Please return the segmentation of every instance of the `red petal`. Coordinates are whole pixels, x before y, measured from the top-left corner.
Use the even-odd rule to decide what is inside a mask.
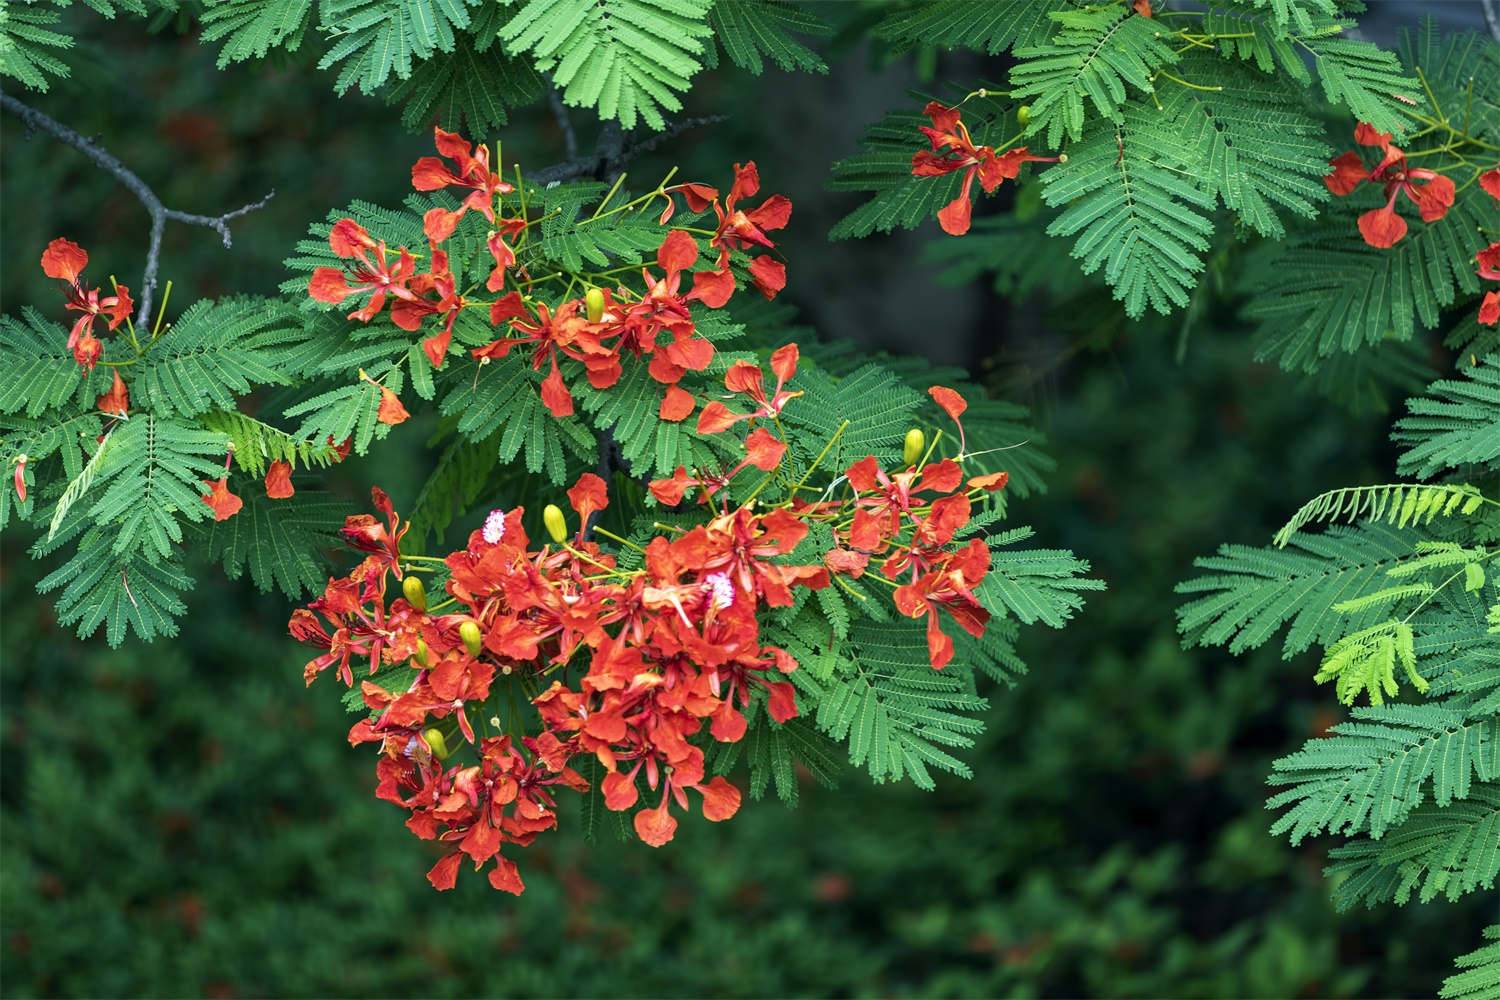
[[[800,356],[798,345],[794,343],[789,343],[773,352],[770,358],[770,365],[780,384],[786,384],[795,374]]]
[[[762,255],[751,261],[749,271],[752,282],[767,300],[772,300],[786,285],[787,281],[785,265],[771,257]]]
[[[1479,181],[1480,187],[1494,198],[1500,201],[1500,166],[1480,174]]]
[[[673,230],[668,233],[658,250],[657,256],[658,264],[669,275],[690,269],[698,260],[699,248],[695,239],[684,230]]]
[[[352,219],[344,218],[335,223],[330,233],[329,239],[330,247],[336,255],[342,258],[356,257],[361,249],[373,249],[377,243],[364,228]]]
[[[434,368],[441,368],[451,342],[451,328],[445,325],[440,332],[423,340],[422,345],[424,352]]]
[[[944,232],[954,236],[961,236],[966,234],[970,227],[972,206],[967,193],[962,193],[936,214],[941,227]]]
[[[750,464],[763,471],[772,472],[778,467],[786,450],[786,445],[764,428],[757,428],[748,435],[745,442],[746,459]]]
[[[49,277],[76,284],[81,273],[88,263],[88,253],[77,244],[64,238],[56,238],[49,243],[41,256],[40,263],[45,274]]]
[[[1358,227],[1366,243],[1370,246],[1383,249],[1392,247],[1406,235],[1408,228],[1406,223],[1391,205],[1372,210],[1361,215],[1358,220]]]
[[[653,809],[644,809],[636,813],[633,822],[634,827],[640,839],[650,846],[661,847],[673,839],[677,825],[676,820],[669,814],[665,798],[661,805]]]
[[[408,419],[409,413],[401,402],[398,396],[387,387],[380,386],[381,396],[377,412],[377,420],[381,423],[389,425],[397,425]]]
[[[292,466],[285,460],[276,460],[271,463],[267,471],[264,483],[267,496],[272,499],[284,499],[293,496],[295,491],[291,481]]]
[[[463,162],[471,158],[471,144],[457,133],[445,131],[440,127],[434,127],[434,134],[435,147],[441,155]]]
[[[1484,296],[1478,316],[1478,322],[1483,325],[1496,325],[1500,320],[1500,291],[1490,291]]]
[[[738,810],[741,802],[741,793],[722,776],[716,776],[708,784],[698,787],[704,796],[703,811],[705,818],[715,823],[731,818]]]
[[[457,851],[439,860],[427,874],[427,878],[434,888],[440,891],[450,890],[455,886],[459,865],[463,855]]]
[[[1329,161],[1332,171],[1322,179],[1330,192],[1337,196],[1347,196],[1361,183],[1367,179],[1369,175],[1362,159],[1356,152],[1348,151]]]
[[[311,276],[308,287],[309,295],[315,300],[331,304],[341,303],[352,291],[346,283],[344,272],[336,268],[328,267],[318,267]]]
[[[939,627],[938,616],[936,610],[929,610],[926,631],[931,665],[935,669],[941,669],[952,660],[954,653],[954,643]]]
[[[511,860],[499,856],[496,860],[496,866],[489,875],[488,880],[493,888],[516,895],[522,894],[525,887],[516,865]]]
[[[574,401],[554,360],[551,372],[542,382],[540,392],[541,400],[555,418],[560,418],[572,415],[574,411]]]
[[[783,228],[788,224],[793,208],[792,202],[783,195],[778,194],[772,196],[755,209],[747,213],[747,219],[765,233]]]
[[[608,508],[608,498],[606,485],[603,479],[596,474],[586,472],[581,475],[573,487],[567,491],[570,504],[580,517],[581,521],[585,521],[594,512]]]
[[[128,390],[119,373],[118,369],[112,369],[112,384],[109,391],[98,396],[96,402],[96,408],[103,412],[111,414],[127,414],[129,409],[129,397]]]
[[[768,696],[767,709],[772,719],[779,723],[783,723],[798,716],[799,712],[795,697],[795,689],[791,684],[782,682],[767,683]]]
[[[1359,122],[1354,133],[1354,138],[1357,143],[1368,146],[1378,146],[1382,148],[1389,147],[1393,136],[1389,133],[1379,132],[1372,126],[1363,122]]]
[[[968,405],[965,399],[956,391],[942,386],[931,386],[928,391],[930,396],[945,413],[956,422],[966,410]]]
[[[1008,482],[1008,472],[1002,471],[990,474],[971,477],[968,481],[968,487],[990,491],[997,491],[1004,488]]]
[[[414,189],[420,191],[431,191],[440,189],[455,183],[461,183],[462,179],[455,175],[443,161],[436,157],[424,156],[415,163],[411,170],[411,182]]]
[[[203,485],[208,486],[211,491],[201,497],[202,501],[212,509],[215,522],[225,520],[237,513],[243,506],[243,500],[228,490],[226,479],[222,478],[217,481],[203,481]]]
[[[1454,182],[1446,176],[1436,175],[1422,185],[1410,184],[1406,187],[1407,194],[1417,204],[1423,222],[1431,223],[1442,219],[1454,201],[1456,191]]]
[[[670,422],[680,422],[691,415],[696,406],[695,396],[676,385],[668,386],[659,410],[659,419]]]
[[[490,310],[490,321],[493,326],[514,318],[526,317],[528,313],[523,300],[519,293],[514,291],[492,303]]]
[[[697,425],[697,433],[703,435],[720,433],[727,430],[740,420],[744,418],[733,413],[722,403],[717,401],[712,401],[706,405],[700,413]]]
[[[461,216],[462,212],[446,210],[438,206],[427,211],[423,217],[423,227],[425,236],[433,243],[440,243],[446,240],[452,235]]]
[[[726,266],[723,270],[694,272],[692,289],[686,299],[701,301],[710,308],[719,308],[725,305],[733,295],[735,288],[734,277]]]

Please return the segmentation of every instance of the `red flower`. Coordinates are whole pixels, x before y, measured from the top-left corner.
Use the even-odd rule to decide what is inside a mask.
[[[539,371],[550,363],[550,371],[540,386],[541,399],[555,418],[560,418],[574,414],[574,401],[559,369],[559,357],[570,358],[584,363],[591,385],[600,389],[612,386],[621,374],[617,354],[601,342],[601,331],[579,314],[582,300],[574,299],[562,304],[555,314],[543,303],[538,302],[534,321],[518,316],[508,318],[510,328],[524,335],[520,338],[504,337],[471,351],[473,357],[493,359],[507,356],[512,349],[532,347],[532,368]],[[496,303],[496,308],[510,300],[508,296]]]
[[[570,504],[579,515],[581,531],[593,514],[608,507],[607,486],[601,477],[593,473],[583,473],[572,488],[567,491]]]
[[[1500,166],[1482,173],[1479,178],[1479,186],[1494,198],[1500,201]]]
[[[1454,202],[1455,188],[1452,180],[1431,170],[1408,168],[1405,152],[1391,144],[1391,134],[1377,131],[1366,123],[1360,123],[1355,132],[1355,141],[1363,145],[1380,147],[1383,151],[1381,162],[1366,174],[1359,154],[1347,152],[1331,161],[1334,171],[1323,180],[1333,194],[1343,196],[1349,194],[1362,182],[1384,184],[1385,206],[1363,213],[1358,220],[1358,227],[1366,243],[1377,248],[1389,248],[1405,237],[1409,225],[1395,210],[1397,196],[1403,193],[1416,206],[1423,221],[1430,223],[1442,219]]]
[[[408,419],[410,415],[396,394],[386,386],[380,385],[380,391],[381,395],[377,410],[377,422],[388,425],[397,425]]]
[[[409,331],[417,331],[427,316],[438,315],[447,317],[440,332],[423,340],[423,350],[434,368],[441,368],[451,341],[452,331],[457,318],[466,303],[464,296],[458,292],[455,279],[450,270],[447,252],[433,249],[429,272],[412,277],[409,287],[416,295],[436,294],[439,298],[434,302],[424,297],[402,298],[392,304],[391,317],[396,326]]]
[[[13,474],[13,484],[19,502],[24,504],[27,498],[27,486],[25,470],[29,457],[23,453],[15,457],[15,468]]]
[[[929,140],[932,149],[919,151],[912,156],[911,173],[917,177],[935,177],[963,171],[963,180],[959,195],[937,213],[941,228],[950,235],[961,236],[968,232],[972,213],[971,196],[973,181],[977,176],[985,193],[993,193],[1005,179],[1016,179],[1024,162],[1058,162],[1061,158],[1031,156],[1025,146],[998,155],[992,147],[975,145],[957,107],[948,107],[938,102],[930,102],[923,108],[933,125],[918,128]]]
[[[759,366],[746,361],[736,361],[725,374],[725,387],[732,392],[746,395],[759,406],[750,414],[738,414],[731,411],[721,402],[715,401],[708,403],[700,414],[697,429],[700,434],[715,434],[728,429],[741,420],[753,420],[757,417],[775,418],[779,416],[788,401],[801,395],[801,391],[787,391],[784,387],[795,373],[799,358],[798,346],[794,343],[777,349],[771,356],[770,364],[778,380],[774,392],[768,399],[765,388],[764,373]]]
[[[1490,280],[1500,280],[1500,241],[1491,244],[1483,250],[1479,251],[1476,256],[1479,266],[1477,273],[1479,277]]]
[[[670,422],[679,422],[691,415],[696,405],[695,397],[690,393],[676,385],[671,385],[667,389],[659,409],[659,419]]]
[[[912,619],[926,614],[930,662],[934,669],[940,669],[952,660],[954,652],[953,641],[940,629],[938,609],[943,607],[961,628],[975,637],[982,636],[989,616],[972,591],[983,578],[989,567],[990,555],[983,539],[974,539],[967,546],[950,556],[945,565],[920,577],[912,583],[897,588],[893,596],[898,610]]]
[[[243,505],[242,499],[228,490],[226,477],[216,481],[203,480],[203,485],[209,487],[210,492],[202,496],[201,500],[213,511],[214,521],[223,521],[239,512]]]
[[[97,397],[96,408],[105,414],[124,416],[128,414],[129,408],[129,395],[128,390],[117,369],[113,369],[111,389]]]
[[[335,224],[329,236],[330,247],[338,257],[353,261],[347,273],[339,268],[323,267],[315,269],[309,280],[309,294],[315,300],[331,304],[340,304],[349,296],[367,291],[372,294],[364,306],[347,317],[368,323],[384,306],[387,296],[410,301],[418,297],[408,286],[415,272],[415,260],[405,248],[400,248],[394,267],[387,262],[389,252],[384,241],[377,241],[361,226],[352,219],[345,218]],[[346,280],[351,277],[355,280],[352,288]]]
[[[83,314],[74,322],[66,345],[79,365],[91,372],[102,355],[103,345],[93,334],[94,322],[102,316],[106,319],[108,329],[112,331],[127,320],[134,305],[126,286],[118,285],[114,296],[101,296],[98,288],[84,290],[79,280],[88,260],[87,252],[69,240],[58,238],[49,243],[41,258],[41,267],[46,275],[67,282],[65,309]]]
[[[438,243],[449,238],[463,215],[471,209],[481,212],[493,225],[496,221],[494,206],[496,197],[514,191],[513,187],[490,169],[489,148],[482,143],[472,152],[470,143],[459,135],[434,128],[435,144],[441,156],[452,160],[457,168],[456,172],[436,156],[421,157],[413,166],[411,172],[412,186],[419,191],[435,191],[452,185],[473,189],[456,211],[434,208],[424,216],[424,229],[430,241]]]
[[[1486,293],[1482,301],[1478,316],[1478,322],[1483,325],[1496,325],[1500,320],[1500,291],[1492,291]]]
[[[283,499],[292,497],[295,491],[291,481],[292,468],[289,462],[282,460],[274,460],[268,467],[264,483],[267,496],[271,499]]]
[[[722,307],[733,294],[736,285],[729,267],[731,250],[771,249],[776,246],[767,234],[783,228],[788,224],[792,210],[792,202],[783,195],[773,195],[753,209],[741,209],[740,201],[757,195],[760,185],[757,167],[753,161],[743,165],[735,164],[735,178],[730,191],[721,204],[716,189],[700,184],[680,185],[669,190],[683,194],[691,210],[697,212],[713,207],[718,219],[717,230],[709,243],[719,251],[715,270],[695,274],[694,295],[712,309]],[[750,279],[768,300],[773,298],[786,284],[785,267],[773,259],[762,256],[750,261]],[[671,202],[662,217],[663,225],[671,213]]]

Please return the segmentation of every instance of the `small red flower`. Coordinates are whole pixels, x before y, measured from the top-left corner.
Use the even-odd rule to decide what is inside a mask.
[[[269,464],[264,483],[267,496],[271,499],[284,499],[293,496],[295,491],[291,481],[292,468],[288,461],[282,460],[276,460]]]
[[[1059,162],[1060,158],[1031,156],[1025,146],[998,155],[991,146],[979,146],[974,143],[958,109],[930,101],[923,109],[933,125],[918,127],[930,142],[931,149],[919,151],[912,156],[911,173],[917,177],[936,177],[964,171],[960,194],[937,213],[940,226],[948,234],[958,236],[965,235],[970,227],[972,208],[970,199],[974,180],[978,178],[985,193],[992,193],[1007,179],[1016,179],[1024,162]]]
[[[227,477],[214,481],[203,480],[203,485],[209,487],[209,492],[200,498],[212,511],[216,522],[225,520],[239,512],[243,505],[242,499],[228,490]]]
[[[23,453],[15,457],[15,468],[13,474],[13,484],[19,502],[24,504],[27,498],[27,486],[25,469],[28,461],[28,456]]]
[[[1494,198],[1500,201],[1500,166],[1482,173],[1479,178],[1480,187]]]
[[[106,319],[108,329],[112,331],[127,320],[134,305],[126,286],[118,285],[114,296],[101,296],[98,288],[84,289],[79,280],[88,260],[87,252],[69,240],[58,238],[51,241],[41,257],[41,267],[48,276],[67,282],[65,309],[83,314],[74,322],[66,345],[79,365],[90,372],[103,354],[103,345],[93,334],[94,322],[102,316]]]
[[[1379,147],[1384,151],[1380,163],[1366,174],[1359,154],[1348,151],[1330,162],[1334,169],[1323,181],[1332,193],[1339,196],[1349,195],[1363,182],[1385,185],[1386,205],[1360,215],[1357,226],[1365,242],[1371,246],[1383,249],[1393,246],[1407,235],[1409,224],[1395,211],[1397,196],[1403,193],[1417,208],[1424,222],[1431,223],[1442,219],[1454,201],[1456,190],[1452,180],[1432,170],[1408,167],[1405,153],[1391,143],[1392,137],[1362,122],[1355,130],[1355,141],[1362,145]]]
[[[436,148],[442,157],[452,160],[457,169],[452,169],[439,158],[430,156],[420,158],[412,167],[411,178],[414,189],[421,191],[435,191],[452,185],[473,189],[456,211],[433,208],[424,217],[424,230],[430,241],[437,244],[450,237],[458,222],[468,210],[477,210],[493,224],[496,220],[494,205],[498,196],[512,192],[515,188],[490,169],[490,149],[482,143],[474,150],[468,141],[439,127],[434,129]]]
[[[801,391],[787,391],[784,386],[794,376],[799,360],[799,349],[794,342],[779,348],[771,354],[770,364],[778,379],[773,395],[767,397],[763,370],[759,366],[746,361],[736,361],[725,374],[725,387],[732,392],[745,395],[759,406],[750,414],[739,414],[729,410],[721,401],[709,402],[700,414],[697,429],[700,434],[713,434],[723,432],[743,420],[753,420],[758,417],[777,418],[790,400],[802,395]]]
[[[96,408],[105,414],[124,416],[129,413],[129,396],[128,389],[116,368],[112,372],[112,382],[110,390],[97,396]]]
[[[309,294],[313,299],[330,304],[340,304],[350,295],[370,292],[370,297],[364,306],[350,314],[348,318],[368,322],[381,311],[388,296],[398,299],[415,300],[418,295],[407,286],[415,274],[415,259],[404,247],[399,249],[396,263],[392,266],[387,259],[390,252],[383,241],[377,241],[361,226],[352,219],[345,218],[336,223],[329,235],[330,247],[339,258],[353,261],[347,273],[339,268],[323,267],[315,269],[309,280]],[[350,276],[355,280],[352,288],[348,282]]]
[[[388,425],[397,425],[408,419],[410,415],[396,394],[385,386],[380,386],[381,395],[377,410],[377,422]]]

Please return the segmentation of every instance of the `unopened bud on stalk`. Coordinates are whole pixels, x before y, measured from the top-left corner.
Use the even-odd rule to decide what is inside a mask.
[[[1031,119],[1031,105],[1021,104],[1016,111],[1018,123],[1023,126],[1027,125]]]
[[[410,574],[404,577],[402,586],[404,595],[408,603],[418,612],[426,611],[428,605],[424,585],[419,577]]]
[[[555,542],[562,543],[567,535],[567,526],[565,516],[559,507],[554,504],[549,504],[544,508],[543,515],[544,525],[549,535]]]
[[[425,669],[429,664],[429,650],[426,641],[419,637],[416,641],[416,653],[414,658],[418,666]]]
[[[441,760],[445,760],[451,755],[451,751],[447,745],[445,738],[440,730],[436,728],[428,728],[423,732],[422,736],[435,757]]]
[[[915,465],[920,459],[925,449],[925,434],[920,428],[913,428],[906,433],[904,441],[903,459],[907,466]]]
[[[605,302],[603,290],[590,287],[585,294],[585,301],[586,315],[589,322],[599,322],[603,315]]]
[[[481,630],[478,624],[472,621],[464,621],[459,628],[459,634],[467,650],[471,656],[479,656],[483,647],[483,638]]]

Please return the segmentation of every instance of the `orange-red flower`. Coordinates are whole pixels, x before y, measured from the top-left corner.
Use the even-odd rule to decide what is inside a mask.
[[[368,322],[383,309],[388,296],[400,300],[414,301],[418,295],[407,286],[415,274],[415,260],[406,248],[399,248],[394,266],[387,261],[390,253],[384,241],[377,241],[353,219],[345,218],[336,223],[330,232],[329,245],[337,257],[352,261],[347,271],[331,267],[318,267],[309,278],[309,294],[314,300],[337,305],[351,295],[369,292],[370,297],[364,306],[350,314],[348,318]],[[352,277],[355,284],[350,286],[348,279]]]
[[[472,189],[457,210],[431,209],[424,217],[424,230],[430,242],[439,243],[451,236],[458,222],[468,210],[477,210],[492,223],[496,222],[495,199],[514,190],[513,186],[501,179],[499,174],[491,170],[489,150],[483,143],[472,150],[470,143],[455,133],[446,132],[439,127],[434,129],[435,145],[442,157],[452,160],[456,169],[451,168],[438,157],[424,156],[413,165],[411,172],[412,186],[419,191],[435,191],[452,185]]]
[[[939,177],[962,171],[963,177],[960,193],[937,214],[941,228],[950,235],[961,236],[969,231],[972,211],[971,196],[973,182],[977,176],[985,193],[993,193],[1004,180],[1017,178],[1025,162],[1058,162],[1059,157],[1032,156],[1024,146],[998,154],[990,145],[975,145],[958,109],[934,101],[927,104],[923,112],[931,122],[931,126],[919,126],[919,130],[930,142],[931,150],[918,150],[912,157],[911,174],[917,177]]]
[[[118,285],[113,296],[101,296],[99,288],[85,289],[80,282],[81,274],[88,261],[88,253],[76,244],[61,237],[50,242],[41,257],[41,267],[47,276],[65,281],[67,285],[65,309],[83,314],[73,324],[66,346],[74,355],[75,361],[90,372],[103,354],[103,345],[93,334],[95,320],[104,317],[111,332],[127,320],[134,305],[126,286]]]
[[[1383,151],[1381,161],[1371,170],[1365,171],[1363,159],[1355,152],[1347,152],[1329,161],[1333,169],[1323,180],[1333,195],[1342,196],[1350,194],[1362,183],[1382,184],[1386,198],[1385,206],[1363,213],[1358,220],[1358,228],[1366,243],[1377,248],[1389,248],[1404,238],[1408,231],[1408,224],[1395,210],[1397,195],[1404,194],[1416,206],[1423,221],[1430,223],[1442,219],[1454,201],[1456,190],[1452,180],[1432,170],[1408,167],[1406,154],[1392,143],[1392,136],[1361,122],[1355,130],[1355,141],[1362,145],[1378,147]]]
[[[284,499],[292,497],[295,491],[291,481],[292,468],[289,462],[282,460],[274,460],[268,467],[264,482],[266,493],[270,499]]]
[[[214,481],[204,480],[203,485],[209,487],[209,492],[200,498],[212,510],[215,521],[224,521],[240,511],[243,505],[242,499],[227,488],[227,477]]]
[[[778,417],[788,402],[803,392],[785,390],[786,383],[794,376],[799,360],[799,349],[793,342],[777,349],[771,356],[770,362],[777,379],[775,390],[769,398],[766,394],[764,372],[758,365],[744,361],[736,361],[725,374],[725,386],[730,392],[745,395],[758,406],[752,413],[740,414],[729,410],[721,401],[709,402],[700,414],[697,429],[700,434],[721,433],[743,420],[753,420],[758,417],[773,418]]]

